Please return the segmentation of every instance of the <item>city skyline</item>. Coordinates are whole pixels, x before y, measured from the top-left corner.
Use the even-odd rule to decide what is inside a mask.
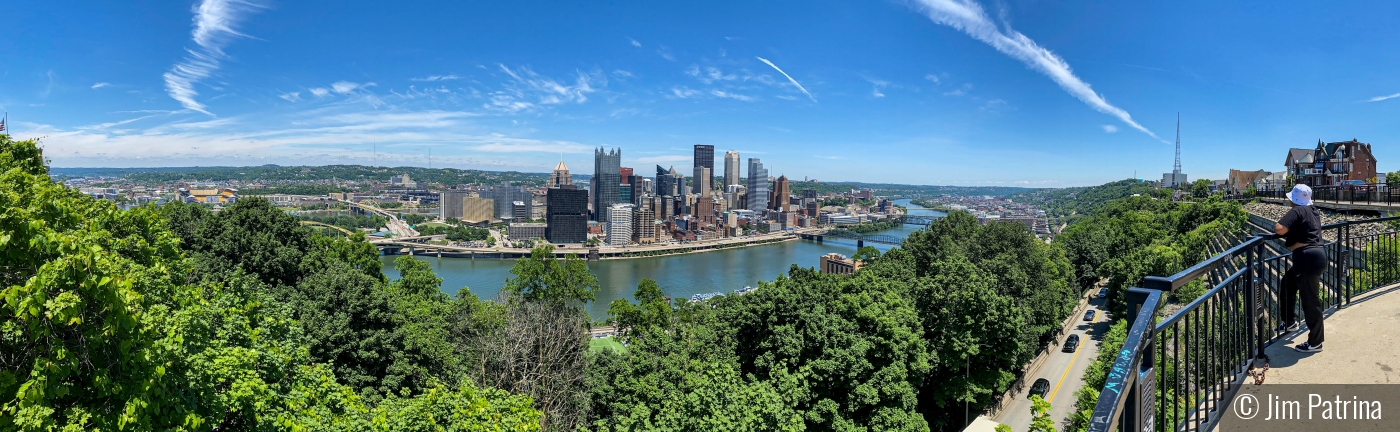
[[[592,147],[629,148],[629,166],[674,165],[687,172],[695,143],[762,157],[794,178],[931,185],[1079,186],[1130,177],[1153,178],[1171,170],[1175,114],[1181,111],[1183,172],[1194,178],[1222,179],[1229,169],[1281,169],[1273,148],[1356,139],[1374,144],[1384,172],[1400,127],[1388,120],[1400,113],[1400,79],[1388,72],[1400,65],[1400,56],[1379,49],[1398,37],[1370,30],[1383,27],[1386,11],[1298,4],[1261,13],[1254,7],[1203,3],[1074,6],[941,0],[858,4],[800,3],[689,5],[439,5],[430,16],[395,5],[202,1],[180,4],[153,2],[79,8],[25,1],[8,10],[18,36],[0,50],[10,61],[0,67],[0,108],[10,113],[9,131],[19,138],[41,136],[55,167],[117,167],[363,164],[426,166],[431,151],[434,166],[548,173],[561,157],[587,175]],[[951,156],[986,162],[938,164]],[[1318,24],[1328,32],[1297,32]]]

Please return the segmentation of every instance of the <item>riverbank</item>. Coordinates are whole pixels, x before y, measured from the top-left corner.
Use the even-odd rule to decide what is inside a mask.
[[[799,234],[813,231],[817,229],[798,230],[754,236],[682,243],[670,243],[655,245],[639,245],[620,248],[597,248],[597,260],[611,260],[645,258],[662,256],[688,254],[748,247],[788,241],[799,240]],[[389,239],[382,241],[371,241],[383,250],[384,255],[426,255],[444,258],[493,259],[513,260],[529,256],[533,249],[521,248],[490,248],[466,247],[426,243],[407,243]],[[590,257],[595,249],[579,246],[555,247],[553,253],[560,257],[571,255]],[[409,253],[404,253],[403,249],[409,249]]]

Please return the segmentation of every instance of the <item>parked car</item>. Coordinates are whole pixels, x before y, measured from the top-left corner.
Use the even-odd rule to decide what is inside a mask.
[[[1066,340],[1063,350],[1065,352],[1075,352],[1080,344],[1080,336],[1077,334],[1071,334]]]
[[[1096,316],[1096,311],[1094,310],[1089,310],[1085,313],[1084,317],[1084,321],[1094,321],[1094,320]]]
[[[1032,395],[1041,397],[1043,399],[1048,393],[1050,384],[1046,378],[1040,378],[1034,382],[1028,394],[1028,397]]]

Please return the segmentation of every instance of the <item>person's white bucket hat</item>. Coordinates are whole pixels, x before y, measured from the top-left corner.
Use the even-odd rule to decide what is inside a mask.
[[[1312,191],[1309,186],[1302,184],[1297,184],[1287,195],[1290,201],[1299,206],[1307,206],[1312,205]]]

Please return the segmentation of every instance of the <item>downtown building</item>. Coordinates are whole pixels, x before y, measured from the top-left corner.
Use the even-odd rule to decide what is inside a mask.
[[[764,167],[759,158],[749,158],[748,163],[747,193],[748,199],[746,208],[757,212],[761,212],[769,207],[769,202],[770,192],[768,178],[768,170]]]
[[[546,191],[546,221],[545,238],[551,243],[582,243],[587,239],[588,229],[588,209],[589,193],[585,190],[578,189],[572,186],[567,186],[559,188],[551,188]]]
[[[633,220],[633,205],[624,203],[614,204],[608,208],[607,225],[607,244],[616,247],[626,246],[631,240],[633,236],[632,232]]]
[[[725,165],[724,178],[724,189],[727,191],[730,186],[740,185],[740,154],[735,151],[726,151],[724,158]]]
[[[658,232],[656,221],[655,211],[649,206],[640,206],[633,213],[632,235],[634,243],[643,244],[648,244],[656,241]]]
[[[715,166],[714,161],[714,146],[696,144],[693,151],[694,171],[694,189],[698,194],[701,191],[708,191],[713,189],[713,175]],[[701,168],[707,169],[708,175],[701,176]]]
[[[621,184],[621,152],[620,148],[605,152],[604,148],[600,147],[595,150],[594,173],[592,180],[592,206],[595,220],[602,222],[608,222],[608,209],[614,204],[622,202],[620,190]]]
[[[440,220],[446,221],[449,220],[462,220],[464,215],[464,209],[463,205],[464,199],[469,196],[469,192],[462,190],[446,190],[439,193],[440,215]]]

